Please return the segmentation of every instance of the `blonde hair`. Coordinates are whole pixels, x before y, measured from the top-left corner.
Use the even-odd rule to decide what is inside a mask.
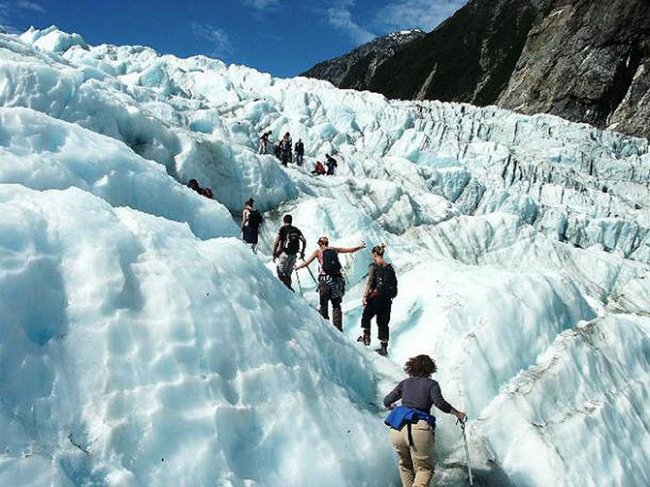
[[[372,253],[377,255],[383,257],[383,256],[385,252],[386,246],[383,242],[382,244],[376,246],[372,248]]]

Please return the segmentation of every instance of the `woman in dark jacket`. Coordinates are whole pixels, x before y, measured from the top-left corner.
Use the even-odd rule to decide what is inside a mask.
[[[392,302],[397,292],[397,282],[394,269],[391,264],[386,263],[384,259],[385,245],[381,244],[372,248],[372,257],[373,261],[368,267],[368,277],[362,300],[364,308],[361,320],[362,334],[357,340],[367,346],[371,344],[371,320],[376,316],[380,346],[376,351],[383,356],[388,356],[389,326]]]
[[[390,433],[391,442],[399,458],[399,469],[403,487],[428,487],[434,475],[435,463],[434,449],[435,441],[434,426],[428,421],[421,419],[407,427],[403,427],[399,430],[391,428]],[[443,398],[439,384],[430,377],[437,369],[435,362],[427,355],[419,355],[409,359],[404,368],[409,377],[398,384],[384,399],[384,405],[390,409],[401,398],[403,407],[415,410],[416,413],[422,413],[429,416],[432,404],[445,413],[453,414],[461,421],[466,421],[467,417],[465,413],[454,408]]]

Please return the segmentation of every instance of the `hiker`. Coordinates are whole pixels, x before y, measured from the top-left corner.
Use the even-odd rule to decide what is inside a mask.
[[[281,142],[277,142],[279,143],[274,144],[274,155],[277,159],[281,160]]]
[[[390,440],[399,458],[398,466],[403,487],[424,487],[429,486],[434,474],[435,464],[434,450],[435,440],[435,417],[430,414],[432,404],[445,413],[454,414],[462,423],[467,420],[466,414],[454,408],[443,398],[439,384],[430,377],[437,369],[435,362],[427,355],[419,355],[409,359],[403,368],[409,377],[398,384],[384,399],[384,406],[393,409],[385,421],[390,428]],[[394,409],[394,405],[401,398],[402,405]]]
[[[326,154],[327,175],[334,175],[335,173],[335,169],[336,169],[338,165],[336,159],[335,159],[331,156],[328,154]]]
[[[190,179],[187,184],[187,187],[204,196],[211,199],[213,198],[213,193],[211,189],[209,188],[201,188],[197,180],[195,179]]]
[[[268,132],[263,133],[259,140],[259,148],[258,150],[259,154],[266,154],[267,152],[267,148],[268,144],[270,141],[270,136],[272,135],[272,131],[268,131]]]
[[[254,208],[254,198],[249,198],[246,202],[242,214],[242,220],[241,227],[242,237],[245,242],[250,245],[252,250],[256,255],[259,233],[259,227],[263,222],[263,218],[259,210]]]
[[[296,270],[307,266],[317,257],[321,268],[319,275],[319,295],[320,307],[319,311],[323,318],[329,320],[329,302],[331,301],[333,310],[332,315],[332,321],[334,325],[339,331],[343,331],[341,303],[345,290],[345,282],[341,272],[342,267],[338,258],[338,253],[353,253],[366,247],[365,242],[358,246],[349,248],[329,247],[329,242],[328,237],[324,236],[318,240],[319,248],[314,251],[307,260],[303,259],[303,263],[296,266]]]
[[[370,327],[372,318],[376,317],[380,347],[374,351],[383,356],[388,356],[389,326],[392,302],[397,295],[397,281],[394,269],[391,264],[386,263],[384,259],[385,245],[381,244],[372,248],[372,257],[373,261],[369,266],[368,278],[362,299],[364,307],[361,322],[363,333],[357,340],[367,346],[371,343]]]
[[[302,167],[303,163],[304,153],[304,144],[301,139],[299,139],[295,146],[296,164],[301,167]]]
[[[315,169],[310,173],[313,174],[318,175],[322,175],[326,174],[326,170],[323,164],[319,161],[317,161],[315,167]]]
[[[202,195],[210,199],[213,199],[213,193],[211,189],[206,187],[207,188],[200,188],[198,192]]]
[[[190,179],[187,184],[187,187],[199,193],[200,187],[197,180],[195,179]]]
[[[286,167],[289,162],[291,162],[292,146],[292,142],[289,131],[287,132],[280,143],[280,149],[282,165]]]
[[[301,231],[292,225],[292,216],[288,214],[283,217],[283,225],[280,229],[274,243],[273,250],[273,263],[278,259],[277,268],[277,273],[278,277],[287,287],[293,291],[291,275],[292,275],[298,254],[304,259],[304,253],[306,245],[306,241]]]

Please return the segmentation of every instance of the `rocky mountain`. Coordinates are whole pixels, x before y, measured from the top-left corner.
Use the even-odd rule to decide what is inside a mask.
[[[408,43],[382,62],[369,77],[361,64],[348,71],[357,74],[357,79],[346,79],[348,88],[356,85],[398,99],[430,99],[465,102],[481,106],[494,104],[525,113],[551,113],[573,121],[586,122],[600,128],[612,128],[628,134],[650,137],[650,129],[646,123],[650,110],[650,2],[642,0],[472,0],[432,32]],[[325,77],[335,84],[337,80]]]
[[[345,55],[319,63],[301,75],[308,77],[328,80],[338,87],[362,90],[366,89],[378,66],[385,60],[391,57],[403,46],[426,35],[420,29],[412,29],[392,33],[386,36],[375,39],[357,48]]]

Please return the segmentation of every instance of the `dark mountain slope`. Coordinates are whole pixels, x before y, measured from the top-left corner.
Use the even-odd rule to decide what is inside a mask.
[[[363,90],[367,88],[369,80],[373,76],[378,65],[386,59],[390,57],[406,44],[425,35],[423,31],[416,29],[393,33],[365,44],[345,55],[337,58],[319,63],[301,75],[308,77],[327,80],[341,88],[348,88]]]
[[[507,84],[527,39],[528,34],[539,15],[542,5],[535,6],[528,0],[476,0],[469,3],[428,35],[406,46],[380,66],[370,82],[369,89],[384,94],[390,98],[409,99],[436,99],[444,101],[460,101],[480,105],[493,104]]]
[[[347,68],[345,87],[362,87],[397,99],[432,99],[470,103],[481,106],[492,104],[526,113],[552,113],[573,121],[586,122],[601,128],[612,128],[628,134],[650,137],[650,0],[472,0],[432,32],[408,43],[377,65],[374,74],[370,74],[363,60]]]

